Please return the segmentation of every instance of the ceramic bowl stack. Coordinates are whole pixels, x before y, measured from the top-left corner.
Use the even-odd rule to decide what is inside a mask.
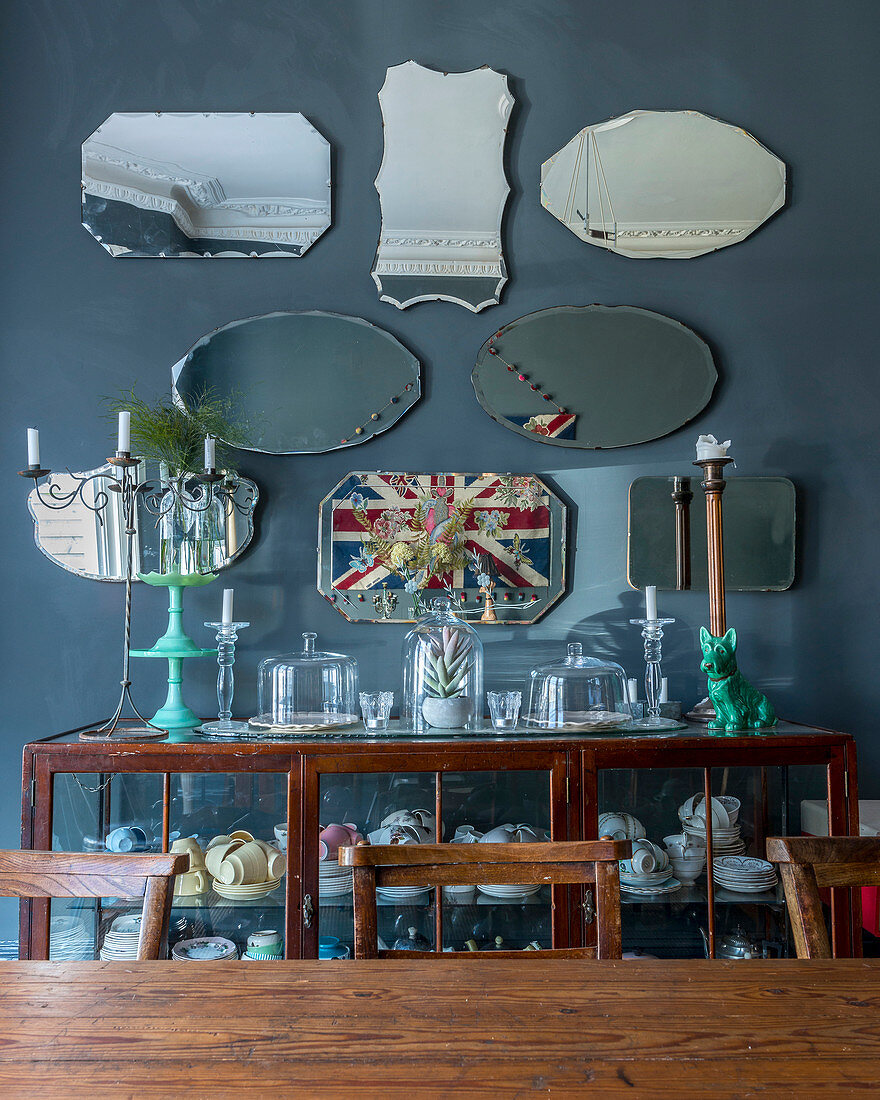
[[[696,838],[687,833],[665,836],[663,841],[670,859],[675,877],[685,886],[692,885],[702,872],[705,866],[706,858],[706,849],[698,842]]]
[[[172,951],[172,960],[177,961],[190,961],[197,962],[233,960],[238,958],[238,952],[234,943],[226,938],[213,936],[181,941],[176,944]]]
[[[426,811],[398,810],[384,818],[380,828],[368,834],[370,844],[387,845],[431,843],[435,838],[433,815]],[[401,886],[399,887],[377,887],[376,893],[378,898],[385,901],[420,903],[431,890],[420,886]],[[430,827],[426,822],[430,819]]]
[[[776,870],[773,864],[760,858],[740,856],[722,856],[713,859],[713,876],[716,884],[728,890],[743,893],[758,893],[774,889],[778,881]]]
[[[613,811],[600,814],[598,820],[598,837],[610,836],[615,840],[629,840],[642,839],[646,837],[646,831],[644,826],[636,817],[621,811]]]
[[[53,961],[78,961],[94,959],[94,949],[93,940],[86,919],[72,915],[60,915],[52,918],[50,925],[50,941],[49,958]]]
[[[712,841],[713,857],[739,855],[745,852],[746,845],[741,836],[738,821],[740,802],[735,796],[712,796]],[[694,795],[683,803],[678,812],[684,832],[694,838],[694,844],[706,848],[707,842],[705,798],[701,795]]]
[[[251,901],[263,898],[278,887],[286,870],[287,857],[272,844],[254,838],[252,834],[244,830],[238,830],[231,834],[215,836],[209,843],[205,855],[206,868],[213,878],[213,888],[216,893],[225,898],[236,901]]]
[[[100,959],[107,961],[136,960],[142,919],[142,914],[136,914],[123,914],[115,918],[105,936],[100,952]]]
[[[638,838],[632,841],[632,858],[620,862],[620,889],[632,894],[645,896],[671,893],[681,888],[681,882],[674,877],[669,855],[659,846],[645,839]]]

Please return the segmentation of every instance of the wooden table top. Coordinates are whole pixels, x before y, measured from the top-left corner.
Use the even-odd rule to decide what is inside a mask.
[[[305,1095],[403,1097],[445,1095],[579,1094],[593,1089],[600,1095],[721,1096],[841,1094],[875,1088],[880,1076],[880,961],[600,962],[589,960],[448,960],[433,961],[234,963],[0,963],[0,1096],[175,1096],[179,1097],[280,1096],[299,1089]]]

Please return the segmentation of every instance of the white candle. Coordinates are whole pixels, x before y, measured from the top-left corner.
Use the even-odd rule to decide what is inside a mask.
[[[118,431],[117,452],[128,453],[130,450],[130,417],[131,415],[129,411],[120,411],[118,415]]]
[[[638,702],[638,696],[639,686],[637,678],[628,678],[628,690],[630,703],[634,704]]]
[[[653,585],[645,587],[645,597],[646,609],[645,618],[649,620],[656,620],[658,616],[657,613],[657,588]]]
[[[206,434],[204,445],[204,468],[212,471],[215,467],[215,438]]]
[[[233,620],[233,589],[224,589],[223,595],[222,616],[222,621],[223,625],[230,625]]]
[[[697,461],[702,460],[729,457],[727,452],[731,444],[731,439],[721,443],[712,435],[700,435],[696,444],[696,451]]]
[[[659,701],[661,703],[668,702],[668,677],[661,677],[661,683]]]
[[[27,444],[28,466],[40,467],[40,459],[39,432],[37,428],[27,428]]]

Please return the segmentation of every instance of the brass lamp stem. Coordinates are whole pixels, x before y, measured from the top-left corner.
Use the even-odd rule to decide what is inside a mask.
[[[708,561],[708,577],[710,612],[710,630],[713,636],[720,637],[726,632],[722,505],[721,497],[726,485],[723,468],[732,462],[732,457],[695,460],[694,464],[703,470],[702,488],[705,492],[706,504]]]

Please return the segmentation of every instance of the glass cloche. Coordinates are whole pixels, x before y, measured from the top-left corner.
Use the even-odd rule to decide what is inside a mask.
[[[632,725],[632,713],[628,701],[625,671],[620,665],[608,660],[583,656],[581,643],[570,643],[566,657],[531,671],[528,680],[528,700],[525,715],[526,724],[545,729],[576,730],[597,730],[628,728]]]
[[[315,647],[316,633],[307,632],[302,635],[304,644],[301,652],[267,658],[260,662],[258,674],[258,700],[259,714],[249,722],[254,729],[269,731],[298,731],[325,730],[353,724],[359,721],[357,710],[358,690],[358,666],[355,658],[340,654],[317,651]]]
[[[403,647],[403,673],[404,677],[402,715],[403,723],[416,732],[423,732],[428,728],[475,730],[481,728],[483,712],[483,650],[482,643],[475,629],[454,613],[452,601],[447,598],[434,599],[429,611],[419,617],[414,627],[406,636]]]

